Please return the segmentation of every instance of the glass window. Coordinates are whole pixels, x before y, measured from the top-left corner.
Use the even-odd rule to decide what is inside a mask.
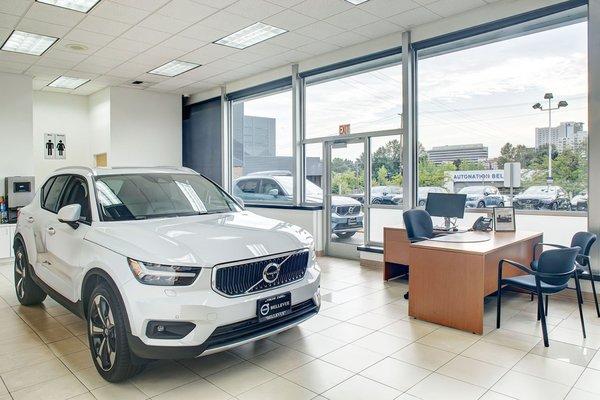
[[[350,133],[356,133],[390,129],[397,129],[401,127],[402,98],[402,70],[400,64],[388,67],[307,85],[305,90],[306,104],[306,138],[312,138],[334,136],[339,134],[340,125],[350,124]]]
[[[504,187],[504,163],[521,162],[521,187],[516,189],[512,203],[517,209],[536,210],[586,210],[588,169],[587,139],[588,135],[587,84],[587,22],[578,22],[520,36],[448,52],[428,49],[426,55],[418,59],[418,110],[419,198],[423,188],[444,187],[450,192],[467,194],[467,208],[493,207],[511,204],[509,188]],[[552,111],[549,128],[548,99],[544,99],[547,92],[552,92],[551,108],[556,108],[561,100],[568,104]],[[551,147],[551,174],[548,154],[549,142]],[[531,107],[539,102],[541,106]]]
[[[216,185],[199,175],[181,174],[136,174],[100,176],[96,178],[97,197],[104,221],[144,219],[221,213],[238,210],[237,204]]]
[[[387,136],[383,137],[376,137],[370,138],[371,144],[371,204],[396,205],[401,206],[403,202],[402,185],[403,181],[402,172],[402,145],[400,137],[396,136]]]
[[[323,144],[318,143],[304,145],[304,153],[305,157],[304,161],[305,175],[305,185],[304,202],[309,203],[322,203],[323,199],[323,192],[322,188],[323,182]]]
[[[285,91],[260,97],[232,102],[231,118],[232,122],[232,173],[234,190],[238,185],[239,179],[252,175],[259,176],[291,176],[294,164],[293,159],[292,99],[291,90]],[[248,189],[237,193],[245,202],[250,204],[254,202],[265,203],[275,202],[280,203],[293,201],[293,190],[277,196],[247,196]],[[244,185],[250,185],[247,181]]]
[[[44,205],[45,200],[47,197],[53,183],[56,178],[55,177],[51,177],[51,178],[47,180],[42,189],[41,194],[41,204]]]
[[[91,222],[91,212],[89,198],[89,192],[87,182],[81,178],[76,176],[73,176],[68,183],[65,189],[64,194],[60,203],[59,209],[67,205],[75,204],[79,204],[81,208],[80,220]]]
[[[43,208],[54,213],[58,212],[58,205],[61,194],[66,183],[70,176],[68,175],[60,175],[55,178],[50,187],[47,194],[44,198]]]

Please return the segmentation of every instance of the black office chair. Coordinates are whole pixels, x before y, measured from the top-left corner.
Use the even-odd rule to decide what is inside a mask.
[[[570,247],[580,247],[581,250],[577,256],[575,264],[576,268],[575,273],[580,276],[589,276],[591,283],[596,309],[598,317],[600,317],[600,311],[595,284],[592,271],[590,255],[591,248],[597,239],[597,235],[589,232],[577,232],[572,238]],[[536,271],[538,263],[535,257],[536,257],[537,248],[540,246],[549,246],[557,248],[568,248],[566,246],[548,243],[538,243],[534,245],[534,259],[531,264],[531,268]],[[547,295],[546,297],[546,305],[545,310],[547,316],[549,300]],[[583,304],[583,296],[579,299]]]
[[[581,296],[581,290],[579,282],[579,274],[574,274],[575,270],[575,260],[581,250],[578,246],[572,248],[556,249],[544,251],[540,256],[537,265],[537,270],[534,270],[514,261],[504,259],[499,262],[498,271],[497,304],[497,328],[500,328],[501,310],[501,294],[503,285],[512,286],[537,294],[538,300],[538,319],[541,319],[542,325],[543,338],[545,347],[549,347],[548,337],[544,307],[543,296],[557,293],[567,288],[570,277],[573,275],[575,279],[577,293],[580,300]],[[504,262],[509,264],[528,274],[507,278],[502,278],[502,270]],[[582,306],[580,301],[578,301],[579,310],[583,334],[584,339],[586,337]]]
[[[433,230],[433,223],[430,215],[427,211],[420,209],[412,209],[403,213],[403,219],[409,241],[412,243],[430,239],[436,236]],[[409,293],[407,292],[404,296],[405,300],[409,298]]]

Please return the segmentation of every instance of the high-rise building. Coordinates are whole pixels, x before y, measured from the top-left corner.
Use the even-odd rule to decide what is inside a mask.
[[[453,162],[457,160],[467,161],[487,161],[488,157],[488,148],[482,144],[464,144],[460,145],[453,145],[437,146],[427,151],[429,161],[436,163]]]
[[[232,110],[233,167],[243,167],[245,158],[248,157],[274,157],[276,154],[276,119],[272,118],[244,115],[244,102],[233,103]]]
[[[570,148],[572,149],[580,146],[587,140],[588,132],[583,130],[584,122],[577,122],[569,121],[567,122],[561,122],[558,126],[550,128],[550,136],[548,127],[538,128],[535,129],[535,145],[536,149],[548,144],[549,136],[551,145],[561,152],[565,149]]]

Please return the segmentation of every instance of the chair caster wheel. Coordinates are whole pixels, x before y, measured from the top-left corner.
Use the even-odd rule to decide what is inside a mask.
[[[404,299],[408,300],[409,298],[409,292],[408,292],[404,294]]]

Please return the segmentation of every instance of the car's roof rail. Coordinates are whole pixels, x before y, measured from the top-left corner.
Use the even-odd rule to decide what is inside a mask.
[[[93,168],[85,166],[69,166],[67,167],[63,167],[59,168],[54,171],[55,172],[66,170],[81,169],[83,169],[91,173],[91,174],[95,174],[95,172],[93,169]]]

